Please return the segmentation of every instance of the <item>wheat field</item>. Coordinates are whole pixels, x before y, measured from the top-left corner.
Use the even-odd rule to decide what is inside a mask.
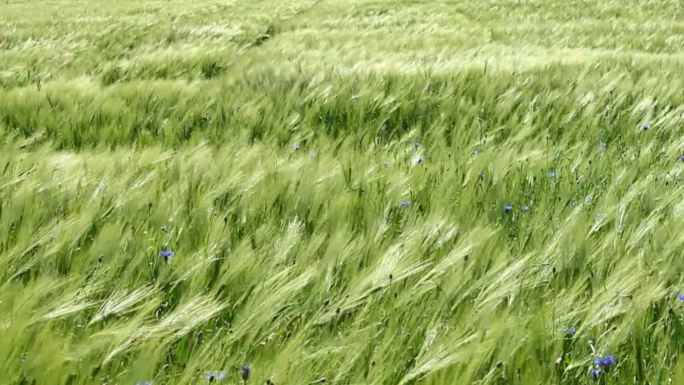
[[[22,385],[162,385],[214,383],[284,385],[684,384],[684,279],[684,3],[664,0],[291,0],[121,0],[6,0],[0,4],[0,383]]]

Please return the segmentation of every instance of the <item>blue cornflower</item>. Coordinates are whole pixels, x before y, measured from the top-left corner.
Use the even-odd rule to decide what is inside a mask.
[[[643,131],[650,129],[650,126],[648,122],[642,122],[639,126],[639,128]]]
[[[550,171],[546,173],[546,176],[550,178],[553,178],[557,176],[556,172],[552,171]]]
[[[601,364],[605,369],[609,369],[610,367],[611,366],[615,364],[615,360],[613,356],[611,355],[606,355],[602,361]]]
[[[241,377],[244,382],[247,382],[250,376],[251,367],[247,364],[243,364],[240,369],[240,373]]]
[[[159,253],[159,254],[163,259],[167,260],[174,256],[174,252],[170,250],[162,249]]]
[[[567,330],[567,334],[572,336],[573,335],[576,333],[576,328],[573,326],[569,326]]]
[[[684,153],[682,156],[681,154],[678,158],[679,160],[683,160],[684,162]]]
[[[683,302],[684,302],[684,293],[680,293],[678,294],[677,295],[677,299],[678,299]]]
[[[503,208],[504,212],[508,213],[509,212],[513,209],[513,206],[508,204],[504,204],[506,205],[503,205]]]
[[[205,374],[205,378],[210,382],[217,381],[221,381],[226,378],[225,377],[225,372],[223,371],[210,371],[206,373]]]
[[[402,207],[407,207],[411,205],[411,202],[406,200],[403,200],[399,202],[399,206]]]
[[[589,376],[591,376],[594,381],[598,380],[600,373],[600,369],[596,368],[592,368],[589,372]]]
[[[599,366],[601,366],[603,364],[603,360],[601,356],[596,356],[593,361],[594,365]]]

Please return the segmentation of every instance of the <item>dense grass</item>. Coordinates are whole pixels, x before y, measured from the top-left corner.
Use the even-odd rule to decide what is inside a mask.
[[[0,3],[0,377],[9,384],[131,384],[144,380],[168,385],[203,383],[207,371],[226,371],[225,383],[240,384],[239,366],[251,364],[251,383],[300,384],[588,384],[595,354],[613,354],[617,363],[596,379],[603,384],[684,384],[684,303],[675,297],[683,287],[684,163],[684,79],[682,5],[675,1],[292,1],[122,1],[21,1]],[[176,252],[168,261],[158,255],[162,249]]]

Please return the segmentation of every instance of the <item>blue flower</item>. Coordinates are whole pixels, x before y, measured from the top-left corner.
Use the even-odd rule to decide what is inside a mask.
[[[640,129],[644,131],[649,129],[650,127],[649,123],[647,122],[642,122],[639,126]]]
[[[301,147],[300,143],[295,143],[292,145],[292,149],[295,150],[295,151],[300,149]]]
[[[403,200],[399,202],[399,206],[402,207],[407,207],[411,205],[411,202],[404,200]]]
[[[600,374],[600,369],[596,368],[592,368],[589,372],[589,376],[591,376],[594,381],[598,380],[598,378]]]
[[[593,361],[594,365],[599,366],[601,366],[603,364],[603,360],[602,357],[598,356],[596,356]]]
[[[170,250],[162,249],[159,253],[159,254],[163,259],[167,260],[174,256],[174,252]]]
[[[602,360],[601,365],[602,366],[607,369],[611,366],[615,364],[615,360],[613,356],[611,355],[606,355],[604,359]]]
[[[572,199],[569,203],[570,205],[574,207],[577,206],[578,203],[576,199]]]
[[[225,377],[225,372],[221,371],[208,371],[210,372],[205,373],[205,378],[210,382],[217,381],[221,381],[226,378]]]
[[[557,176],[556,172],[552,171],[550,171],[546,173],[546,176],[550,178],[553,178]]]
[[[684,153],[682,156],[681,154],[678,158],[679,160],[683,160],[684,162]]]
[[[684,302],[684,293],[680,293],[678,294],[677,295],[677,299],[678,299],[683,302]]]
[[[247,364],[243,364],[240,369],[240,373],[241,377],[244,382],[248,381],[250,374],[251,369],[249,365]]]
[[[567,334],[572,336],[573,335],[576,333],[576,328],[573,326],[569,326],[567,330]]]
[[[509,212],[513,209],[513,206],[508,204],[504,204],[506,205],[503,205],[503,208],[504,212],[508,213]]]

